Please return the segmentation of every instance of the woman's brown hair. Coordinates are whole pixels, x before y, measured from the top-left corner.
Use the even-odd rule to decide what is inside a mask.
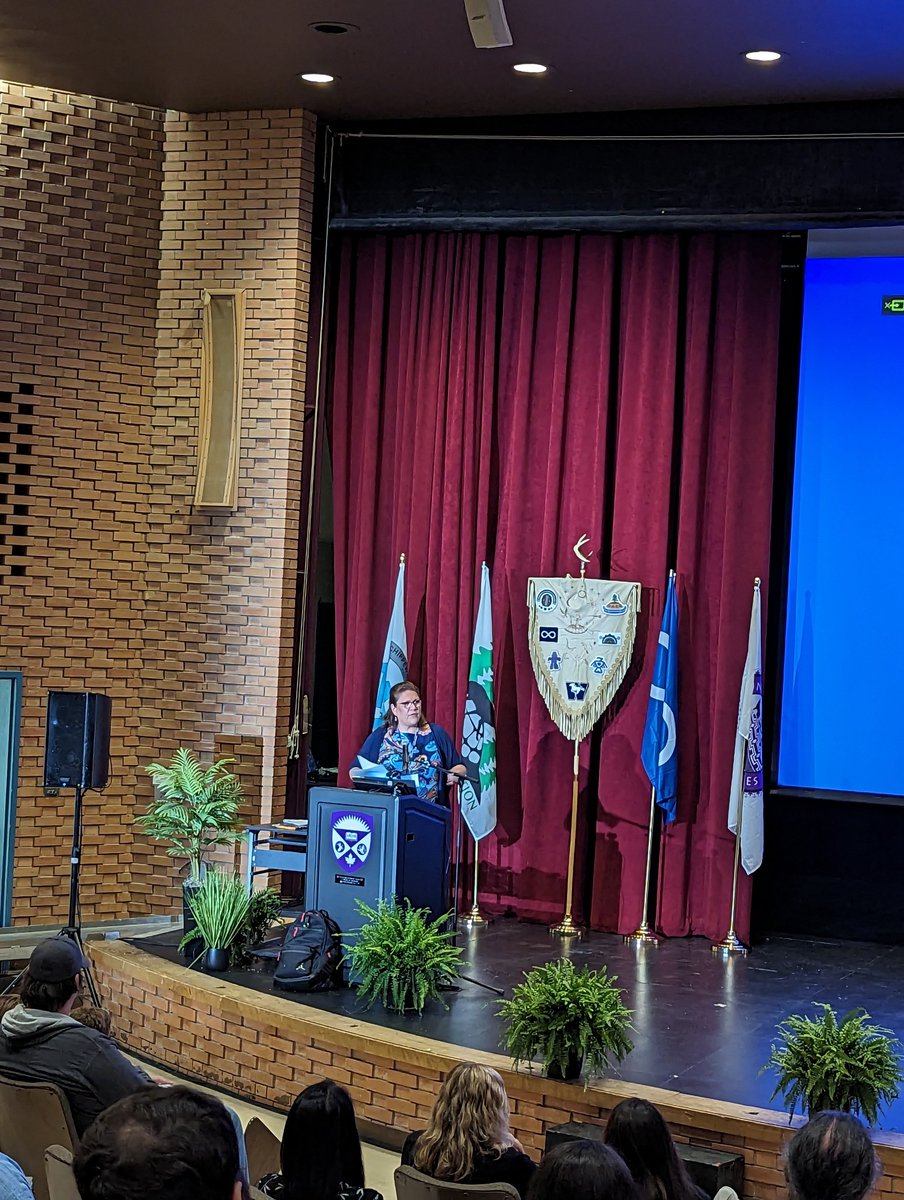
[[[418,1139],[412,1163],[416,1169],[434,1178],[455,1181],[465,1180],[473,1173],[476,1160],[481,1155],[494,1152],[500,1153],[515,1142],[509,1130],[508,1099],[501,1076],[494,1070],[476,1064],[460,1063],[453,1068],[442,1084],[427,1127]]]

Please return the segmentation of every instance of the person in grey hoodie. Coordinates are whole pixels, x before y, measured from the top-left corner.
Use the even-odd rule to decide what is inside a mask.
[[[63,934],[37,944],[20,984],[20,1004],[6,1012],[0,1020],[0,1075],[15,1081],[52,1083],[59,1087],[68,1100],[77,1133],[81,1136],[96,1117],[111,1105],[152,1082],[144,1072],[130,1062],[109,1037],[72,1019],[70,1013],[79,998],[86,965],[76,942]]]

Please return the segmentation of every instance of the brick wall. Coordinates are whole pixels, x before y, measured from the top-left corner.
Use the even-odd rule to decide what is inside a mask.
[[[140,766],[185,744],[206,754],[235,753],[249,792],[249,814],[279,812],[284,793],[298,521],[313,167],[313,120],[300,111],[187,116],[7,84],[0,96],[0,236],[0,669],[24,672],[14,876],[14,920],[53,922],[65,915],[72,792],[46,798],[41,787],[46,691],[55,688],[104,691],[113,698],[112,781],[103,795],[88,795],[81,905],[87,920],[172,910],[176,899],[176,870],[164,853],[133,832],[133,814],[152,794]],[[203,287],[247,288],[245,391],[237,509],[215,517],[193,511]]]
[[[512,1070],[508,1058],[458,1047],[330,1013],[275,995],[265,995],[167,962],[122,943],[90,943],[90,950],[105,1003],[112,1009],[118,1039],[138,1053],[190,1077],[279,1109],[287,1110],[302,1087],[327,1076],[349,1087],[359,1116],[398,1131],[422,1128],[445,1074],[457,1061],[468,1060],[494,1067],[503,1075],[510,1100],[512,1129],[535,1160],[541,1156],[547,1127],[572,1120],[602,1124],[613,1106],[628,1096],[642,1095],[661,1109],[677,1140],[742,1153],[745,1159],[745,1197],[761,1200],[787,1200],[780,1156],[792,1131],[784,1114],[612,1080],[598,1080],[586,1088]],[[884,1168],[878,1191],[888,1196],[904,1193],[904,1136],[884,1133],[875,1137]]]

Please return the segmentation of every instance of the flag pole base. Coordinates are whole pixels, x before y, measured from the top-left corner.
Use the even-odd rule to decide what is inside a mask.
[[[479,907],[475,904],[469,911],[459,916],[459,924],[469,929],[484,928],[490,924],[490,920],[481,913]]]
[[[627,944],[648,944],[658,946],[661,939],[652,929],[649,925],[644,922],[632,933],[624,936],[624,942]]]
[[[747,956],[749,952],[748,948],[738,939],[732,928],[722,941],[711,945],[711,951],[714,955],[726,958],[736,955],[741,956]]]
[[[549,926],[549,934],[565,937],[570,937],[583,938],[585,934],[585,929],[574,922],[571,914],[567,913],[563,918],[561,922]]]

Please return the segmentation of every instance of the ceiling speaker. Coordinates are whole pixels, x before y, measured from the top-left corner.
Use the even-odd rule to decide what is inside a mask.
[[[511,46],[513,41],[502,0],[464,0],[472,40],[477,48],[495,48]]]

